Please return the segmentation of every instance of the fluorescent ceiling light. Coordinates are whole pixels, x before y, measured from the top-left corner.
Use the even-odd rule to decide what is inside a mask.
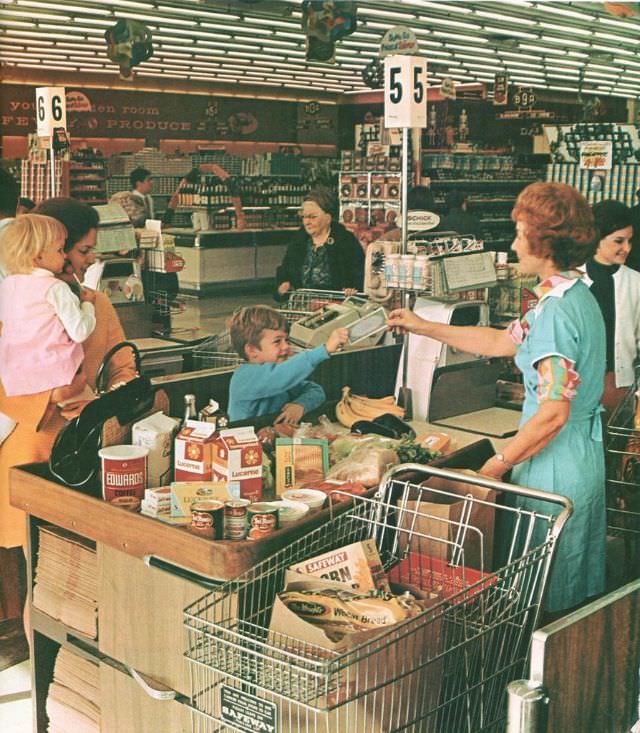
[[[435,9],[438,10],[443,10],[443,2],[433,2],[426,0],[413,0],[411,4]],[[446,2],[446,12],[457,12],[463,14],[469,14],[473,12],[471,9],[461,6],[456,5],[450,2]]]
[[[298,29],[300,28],[300,24],[283,20],[277,19],[252,18],[250,23],[255,24],[271,26],[276,26],[285,28]]]
[[[511,29],[500,28],[489,26],[483,26],[483,30],[487,32],[492,33],[498,34],[507,35],[519,38],[535,39],[538,38],[538,34],[526,32],[510,28]]]
[[[571,17],[590,22],[596,20],[595,16],[580,12],[575,11],[564,7],[559,3],[554,5],[550,2],[544,4],[544,12],[548,12],[560,15]]]
[[[434,31],[434,35],[457,40],[455,41],[467,40],[471,43],[489,43],[488,39],[480,37],[461,35],[462,34],[449,33],[442,31]],[[469,49],[469,45],[464,46],[456,43],[447,43],[445,48],[453,48],[467,51]]]
[[[435,17],[429,17],[426,22],[430,24],[444,25],[467,29],[474,31],[478,31],[478,24],[453,20],[454,19],[447,19]]]
[[[567,25],[563,25],[555,23],[549,23],[540,21],[538,25],[543,28],[564,32],[577,33],[583,35],[591,35],[593,31],[588,29],[586,29],[568,24]]]
[[[620,47],[606,46],[598,44],[592,43],[591,46],[594,49],[600,50],[612,53],[619,53],[619,54],[635,56],[636,52],[625,49]]]
[[[506,15],[496,12],[491,12],[479,10],[475,10],[474,15],[504,22],[509,24],[513,23],[531,26],[535,25],[536,21],[526,18],[522,18],[511,15]]]
[[[139,2],[132,0],[101,0],[103,4],[114,5],[117,11],[121,5],[122,6],[137,8],[145,10],[150,8],[150,3]]]
[[[162,5],[158,5],[157,10],[166,13],[170,15],[175,13],[180,14],[187,14],[194,17],[194,22],[197,17],[217,18],[223,20],[240,20],[240,16],[232,13],[219,13],[213,12],[201,6],[194,8],[184,8]],[[251,19],[251,23],[259,21]]]
[[[2,12],[5,18],[10,15],[16,16],[24,20],[26,19],[43,20],[50,20],[62,22],[67,22],[71,21],[71,16],[59,14],[49,14],[36,11],[34,13],[19,9],[15,6],[5,6],[5,8]],[[82,22],[86,22],[87,19],[82,18]],[[95,19],[89,19],[90,23]]]
[[[590,44],[583,41],[579,41],[572,39],[562,38],[558,38],[553,36],[545,35],[541,35],[540,40],[546,43],[556,43],[573,46],[581,48],[588,48]]]
[[[596,32],[593,34],[597,39],[602,38],[606,40],[612,40],[617,42],[628,43],[638,43],[638,39],[631,37],[624,37],[618,34],[598,32]]]
[[[375,8],[367,8],[366,12],[368,16],[369,15],[386,18],[396,19],[405,21],[409,21],[415,19],[415,15],[413,13],[401,12],[397,12],[377,9]]]
[[[77,12],[89,14],[104,15],[102,16],[110,15],[110,11],[102,8],[96,8],[65,4],[44,2],[37,2],[33,0],[17,0],[17,5],[21,6],[39,8],[44,8],[54,10],[63,10],[66,12]]]
[[[8,26],[18,27],[35,28],[36,26],[34,22],[19,21],[7,20],[3,20],[1,24]]]
[[[617,20],[602,16],[597,18],[598,22],[623,28],[628,31],[632,25],[630,20]]]
[[[103,36],[103,31],[97,28],[78,26],[74,24],[60,25],[45,23],[39,23],[38,27],[42,29],[51,30],[58,30],[63,31],[68,30],[80,33],[94,34],[96,35]]]
[[[533,51],[537,51],[541,53],[547,53],[565,55],[567,51],[563,49],[554,47],[549,47],[520,43],[519,47],[524,49]],[[580,53],[581,56],[587,57],[588,54],[584,53]],[[570,54],[573,54],[573,52],[568,52]]]

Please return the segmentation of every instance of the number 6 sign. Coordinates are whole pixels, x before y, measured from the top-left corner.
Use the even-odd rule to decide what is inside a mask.
[[[427,126],[427,66],[426,59],[414,56],[407,56],[395,55],[384,58],[385,78],[384,105],[384,124],[386,128],[423,128]]]
[[[37,135],[40,137],[52,137],[54,128],[63,128],[66,130],[67,125],[66,120],[66,99],[64,87],[40,87],[36,89],[36,107]]]

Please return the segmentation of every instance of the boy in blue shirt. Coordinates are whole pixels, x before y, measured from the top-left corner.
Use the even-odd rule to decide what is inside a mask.
[[[258,305],[242,308],[233,315],[229,324],[232,344],[239,355],[248,361],[237,368],[231,379],[228,411],[231,422],[279,412],[276,422],[297,424],[305,413],[320,406],[327,398],[321,386],[306,379],[320,363],[342,347],[348,341],[348,331],[343,328],[336,329],[330,335],[325,345],[301,352],[290,358],[287,321],[283,314],[271,307]]]

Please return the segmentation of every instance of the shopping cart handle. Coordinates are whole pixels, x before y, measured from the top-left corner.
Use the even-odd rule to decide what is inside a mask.
[[[182,566],[153,555],[145,555],[143,558],[144,563],[149,567],[153,567],[185,580],[195,583],[207,589],[216,589],[224,585],[224,581],[218,580],[194,571]]]

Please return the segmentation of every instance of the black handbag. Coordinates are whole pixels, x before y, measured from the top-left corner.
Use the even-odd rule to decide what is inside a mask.
[[[135,344],[129,341],[123,341],[112,348],[105,356],[96,374],[96,390],[99,396],[85,407],[80,415],[68,422],[59,433],[54,443],[49,460],[49,469],[52,475],[67,486],[78,488],[84,487],[97,475],[99,468],[99,460],[98,451],[102,445],[103,427],[108,420],[115,418],[121,426],[135,421],[146,415],[152,409],[157,388],[153,387],[148,377],[141,375],[141,360],[139,350]],[[134,354],[137,376],[130,381],[112,390],[106,390],[107,368],[114,354],[124,348],[130,348]]]

